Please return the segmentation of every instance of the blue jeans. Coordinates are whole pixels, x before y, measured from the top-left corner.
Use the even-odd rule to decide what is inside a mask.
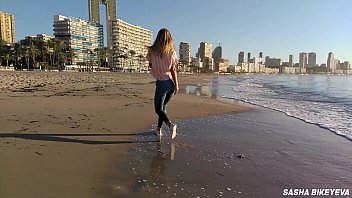
[[[154,103],[155,111],[159,117],[158,120],[158,126],[160,129],[163,123],[163,122],[168,123],[169,121],[169,119],[166,112],[166,108],[167,104],[170,100],[174,92],[174,84],[172,80],[170,79],[168,80],[157,80],[156,83],[156,87],[154,99]]]

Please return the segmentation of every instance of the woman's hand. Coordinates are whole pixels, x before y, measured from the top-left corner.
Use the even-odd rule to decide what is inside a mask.
[[[174,94],[177,94],[179,91],[179,86],[177,84],[174,89]]]

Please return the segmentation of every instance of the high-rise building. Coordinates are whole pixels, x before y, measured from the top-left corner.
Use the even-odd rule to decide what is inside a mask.
[[[45,34],[38,34],[34,36],[26,36],[25,39],[20,40],[20,43],[23,45],[28,46],[32,44],[34,43],[32,42],[40,41],[45,42],[45,43],[49,41],[50,39],[54,38],[53,36],[49,36]]]
[[[203,64],[203,68],[206,70],[214,70],[214,61],[212,55],[212,44],[206,42],[202,42],[201,41],[200,46],[198,49],[198,55],[201,60],[201,61]]]
[[[287,66],[292,67],[293,67],[294,63],[293,65],[293,55],[289,55],[289,65]]]
[[[268,67],[278,67],[282,65],[282,60],[279,58],[271,58],[268,56],[266,56],[265,61],[265,66]]]
[[[113,35],[110,35],[111,29],[112,28],[108,26],[112,23],[109,23],[110,20],[116,20],[117,18],[116,4],[116,0],[88,0],[89,16],[89,20],[97,23],[97,27],[99,27],[99,46],[101,49],[104,45],[103,26],[101,25],[100,16],[100,4],[101,4],[105,5],[106,11],[106,23],[107,35],[108,39]],[[110,47],[108,42],[108,47],[111,51],[111,45]]]
[[[109,59],[109,63],[110,67],[115,68],[126,70],[135,71],[148,69],[144,59],[146,56],[148,51],[147,46],[152,46],[152,31],[138,26],[127,23],[120,19],[116,20],[111,20],[109,21],[111,29],[108,30],[112,36],[108,38],[108,46],[111,45],[111,51]]]
[[[239,52],[238,57],[238,65],[242,65],[240,64],[244,63],[244,52]]]
[[[258,61],[261,65],[263,62],[263,52],[260,52],[259,55],[259,59]]]
[[[219,66],[216,70],[216,71],[221,72],[227,72],[228,67],[229,69],[230,63],[228,59],[221,58],[219,64]]]
[[[316,60],[316,53],[312,52],[311,51],[308,55],[308,67],[316,67],[316,63],[317,65]]]
[[[220,46],[218,46],[213,50],[212,55],[213,58],[215,63],[219,63],[221,58],[222,58],[222,47]]]
[[[216,47],[213,51],[212,55],[214,62],[214,70],[216,71],[220,71],[220,65],[222,58],[222,48],[220,45]]]
[[[214,60],[214,67],[215,71],[219,71],[219,67],[221,62],[222,56],[222,48],[220,45],[216,47],[213,51],[212,56]]]
[[[71,57],[67,54],[68,61],[72,64],[76,64],[79,62],[86,62],[91,61],[93,62],[97,60],[97,58],[94,54],[94,50],[99,47],[99,27],[97,27],[97,23],[93,21],[87,21],[82,19],[70,17],[59,15],[54,15],[54,35],[56,39],[63,41],[64,47],[68,49],[72,49],[75,53],[76,57],[71,60],[70,61]]]
[[[200,45],[199,50],[198,54],[199,52],[199,56],[202,62],[204,62],[205,57],[209,57],[212,58],[212,44],[205,42],[201,42]]]
[[[101,4],[105,5],[106,9],[106,20],[115,20],[117,19],[116,4],[116,0],[88,0],[89,12],[89,19],[90,21],[94,21],[100,24],[101,23],[100,18],[100,4]]]
[[[0,39],[1,39],[7,43],[11,44],[15,42],[15,32],[14,19],[14,15],[13,15],[3,12],[0,11]]]
[[[251,61],[251,53],[248,53],[247,56],[247,63],[250,63]]]
[[[89,18],[90,21],[94,21],[98,23],[100,23],[100,6],[101,0],[88,0],[89,17]]]
[[[329,52],[327,61],[327,65],[328,71],[334,73],[334,72],[336,68],[335,60],[334,58],[334,54],[331,52]]]
[[[189,43],[181,42],[179,45],[179,56],[180,62],[187,63],[185,64],[190,64],[192,60],[191,53],[191,45]]]
[[[306,68],[307,66],[307,53],[302,52],[302,53],[299,54],[299,67],[302,68]]]
[[[350,63],[348,61],[344,61],[346,62],[340,63],[339,68],[340,69],[346,70],[350,69]]]

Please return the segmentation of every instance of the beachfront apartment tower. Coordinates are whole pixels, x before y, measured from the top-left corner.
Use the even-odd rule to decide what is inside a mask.
[[[220,45],[216,47],[213,51],[212,56],[214,60],[214,67],[215,71],[219,71],[220,64],[222,57],[222,48]]]
[[[266,56],[265,61],[265,66],[268,67],[280,67],[282,65],[282,61],[281,58],[271,58],[270,56]]]
[[[202,64],[203,62],[203,68],[208,71],[216,69],[214,67],[214,61],[212,55],[212,44],[205,42],[201,42],[198,51],[199,59],[200,57]]]
[[[33,42],[38,41],[38,40],[43,42],[46,43],[51,39],[55,38],[52,36],[51,36],[44,34],[36,34],[38,35],[30,36],[26,36],[25,39],[20,40],[19,43],[25,46],[30,46]]]
[[[54,15],[54,35],[56,39],[63,41],[64,47],[69,51],[70,49],[74,51],[76,57],[71,59],[70,55],[66,54],[68,62],[73,65],[75,65],[80,62],[91,63],[97,61],[97,57],[94,54],[94,50],[99,47],[99,28],[96,22],[83,20],[78,18],[70,17],[59,15]]]
[[[289,65],[287,66],[292,67],[293,67],[294,63],[293,65],[293,55],[289,55]]]
[[[0,11],[0,39],[1,39],[7,43],[11,44],[15,42],[15,32],[14,19],[14,15],[13,15],[3,12]]]
[[[263,64],[263,52],[260,52],[259,54],[259,58],[258,62],[259,64]]]
[[[108,34],[112,35],[108,39],[108,46],[110,50],[109,62],[109,66],[113,69],[133,71],[143,71],[148,70],[148,65],[146,62],[145,58],[148,52],[147,47],[152,45],[152,31],[135,25],[130,24],[120,19],[115,20],[110,20],[108,27]]]
[[[316,58],[316,53],[312,52],[311,51],[308,55],[308,67],[316,67],[317,63]]]
[[[100,24],[101,23],[100,18],[100,6],[101,4],[105,5],[106,9],[106,21],[111,20],[115,20],[117,19],[116,4],[116,0],[88,0],[89,14],[89,19],[90,21],[94,21]]]
[[[189,43],[181,42],[180,41],[179,48],[179,58],[180,62],[185,64],[188,65],[190,64],[192,60],[191,49],[191,45]]]
[[[89,16],[89,21],[93,21],[97,23],[97,27],[99,27],[99,48],[105,47],[104,46],[104,41],[103,26],[101,25],[100,14],[100,6],[101,4],[105,5],[106,11],[106,29],[110,29],[112,28],[108,26],[112,23],[109,23],[110,20],[116,20],[117,18],[116,4],[116,0],[88,0]],[[111,37],[110,32],[112,32],[108,30],[107,35],[109,41],[109,37]],[[109,43],[108,44],[108,48],[110,48]]]
[[[219,63],[221,58],[222,58],[222,48],[221,46],[217,46],[213,51],[212,56],[214,60],[215,63]]]
[[[307,53],[303,52],[299,54],[299,67],[302,68],[306,68],[307,66]]]
[[[238,57],[238,64],[236,65],[242,65],[240,64],[244,63],[244,52],[239,52]]]
[[[212,58],[212,44],[205,42],[201,42],[200,45],[198,53],[200,58],[203,63],[205,61],[203,60],[207,57]]]
[[[334,73],[336,68],[336,62],[335,64],[334,54],[331,52],[329,52],[327,61],[327,65],[328,71]]]

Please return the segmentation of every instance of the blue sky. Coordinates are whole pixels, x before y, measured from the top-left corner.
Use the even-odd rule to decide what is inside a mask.
[[[340,61],[352,61],[352,0],[346,0],[210,0],[117,0],[117,13],[118,17],[129,23],[141,26],[153,31],[155,36],[160,28],[165,27],[169,29],[173,35],[176,47],[182,41],[191,43],[193,56],[195,54],[200,42],[204,41],[213,43],[213,49],[221,42],[223,47],[223,56],[233,63],[237,63],[237,55],[239,51],[250,52],[257,57],[261,50],[265,56],[278,57],[288,62],[288,54],[294,54],[294,61],[298,63],[298,52],[317,52],[318,63],[326,62],[328,52],[332,51]],[[40,33],[52,35],[53,15],[59,14],[81,18],[88,19],[88,5],[87,0],[0,0],[0,11],[8,12],[15,15],[16,39],[21,40],[27,35],[34,35]]]

